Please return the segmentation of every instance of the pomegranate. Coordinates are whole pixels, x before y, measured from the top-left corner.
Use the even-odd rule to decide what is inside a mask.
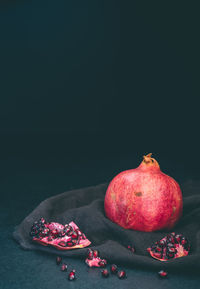
[[[69,224],[64,225],[57,223],[54,222],[48,223],[43,219],[45,218],[41,218],[39,221],[35,221],[31,228],[30,235],[31,236],[33,241],[37,242],[45,246],[51,245],[60,250],[66,250],[86,247],[90,245],[92,243],[86,238],[85,234],[82,233],[78,227],[74,222],[70,222]]]
[[[151,153],[143,157],[143,160],[137,168],[124,171],[115,176],[108,186],[105,197],[104,205],[106,216],[112,221],[126,229],[130,229],[149,232],[164,229],[170,230],[178,221],[182,213],[183,202],[182,199],[182,192],[177,182],[171,177],[162,172],[158,163],[155,159],[151,157]]]
[[[181,234],[176,234],[174,231],[163,238],[159,241],[157,241],[149,248],[147,248],[147,250],[153,258],[157,259],[161,261],[168,261],[169,259],[173,259],[185,256],[187,256],[190,250],[190,245],[187,239]]]

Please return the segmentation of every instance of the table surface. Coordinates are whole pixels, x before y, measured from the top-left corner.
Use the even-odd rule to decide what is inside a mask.
[[[88,268],[83,260],[66,258],[62,259],[68,264],[68,271],[75,268],[77,277],[76,281],[70,282],[67,279],[67,273],[60,271],[60,267],[56,265],[55,256],[45,253],[37,251],[25,251],[13,240],[12,235],[15,226],[19,224],[41,201],[49,197],[71,189],[102,183],[109,180],[118,172],[118,168],[130,168],[128,157],[119,159],[101,159],[91,160],[86,163],[85,161],[59,161],[35,159],[30,160],[18,158],[8,158],[1,161],[1,165],[2,171],[1,175],[0,190],[3,197],[0,206],[1,233],[0,284],[0,288],[4,289],[25,288],[46,288],[65,288],[65,286],[70,286],[74,288],[112,288],[168,288],[172,289],[187,288],[200,288],[200,277],[195,275],[169,274],[168,279],[160,279],[157,273],[143,270],[125,268],[128,277],[124,280],[119,280],[115,275],[105,279],[101,277],[101,273],[99,268]],[[179,172],[176,176],[180,182],[185,181],[185,176],[179,168]],[[170,165],[167,169],[171,170]]]

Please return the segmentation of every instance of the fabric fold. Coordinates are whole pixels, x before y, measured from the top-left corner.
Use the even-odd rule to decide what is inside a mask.
[[[33,222],[43,217],[49,222],[57,222],[64,224],[74,221],[79,227],[81,231],[85,233],[87,237],[92,243],[90,247],[99,249],[101,256],[111,262],[135,268],[142,268],[152,270],[156,270],[163,268],[169,271],[177,271],[191,273],[198,272],[200,268],[200,197],[195,190],[194,195],[192,192],[183,194],[183,200],[184,206],[182,218],[173,230],[174,232],[183,234],[190,242],[191,246],[191,251],[188,256],[164,262],[153,259],[146,250],[152,243],[163,238],[168,233],[167,231],[151,232],[142,232],[124,229],[112,222],[105,216],[104,209],[104,198],[108,183],[66,192],[49,198],[40,203],[15,229],[13,236],[23,249],[32,250],[40,250],[54,254],[58,254],[58,250],[52,247],[47,247],[34,243],[29,235],[30,229]],[[60,255],[84,259],[87,248],[59,252]],[[134,244],[136,251],[134,254],[126,248],[130,244]],[[199,186],[195,186],[196,191]],[[187,183],[186,190],[189,188]],[[184,185],[182,189],[184,193]]]

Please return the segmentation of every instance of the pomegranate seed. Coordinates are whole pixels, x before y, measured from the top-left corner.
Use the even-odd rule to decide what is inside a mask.
[[[63,263],[61,267],[61,271],[64,271],[62,272],[67,271],[67,264]]]
[[[105,278],[107,278],[109,275],[109,273],[107,269],[105,269],[101,271],[102,276]]]
[[[66,242],[64,241],[62,241],[57,244],[60,246],[65,247],[66,246]]]
[[[72,234],[71,233],[71,238],[76,239],[77,239],[78,235],[74,230]]]
[[[61,263],[62,259],[59,255],[58,257],[57,255],[56,260],[57,265],[59,265]]]
[[[82,233],[82,239],[86,239],[86,237],[84,233]]]
[[[81,236],[82,234],[82,232],[78,229],[76,229],[76,232],[78,236]]]
[[[73,244],[74,247],[77,243],[78,245],[78,241],[75,239],[74,239],[71,241]]]
[[[162,278],[166,278],[168,273],[166,271],[162,270],[158,272],[159,276]]]
[[[159,244],[161,247],[165,246],[166,241],[165,240],[161,240],[159,243]]]
[[[176,253],[177,252],[176,248],[172,247],[170,248],[168,248],[168,252],[171,253]]]
[[[182,235],[181,234],[177,234],[175,237],[175,241],[178,243],[179,243],[182,237]]]
[[[118,271],[117,265],[113,264],[110,266],[110,270],[112,274],[116,274]]]
[[[100,255],[99,254],[98,250],[94,250],[93,253],[93,257],[96,258]]]
[[[183,237],[181,241],[181,244],[184,245],[185,245],[187,241],[185,241],[187,240]]]
[[[75,270],[73,270],[69,273],[68,278],[68,280],[73,281],[75,278]]]
[[[48,234],[49,236],[50,230],[47,228],[46,228],[43,230],[43,234],[47,236]]]
[[[118,272],[118,277],[119,279],[123,279],[127,277],[126,272],[123,270],[122,270]]]
[[[92,248],[88,248],[87,251],[87,255],[91,252],[93,252],[93,249]]]
[[[74,245],[72,241],[68,241],[67,244],[68,247],[72,247]]]
[[[40,221],[40,223],[45,224],[46,222],[44,218],[42,218],[38,221]]]
[[[162,248],[158,246],[155,248],[156,253],[157,252],[161,252],[162,250]]]
[[[50,242],[51,241],[54,239],[52,236],[49,236],[47,240]]]
[[[157,258],[161,258],[162,257],[161,253],[154,253],[154,256]]]
[[[93,259],[93,251],[89,251],[87,257],[90,261],[91,260]]]
[[[67,234],[70,238],[74,232],[75,231],[71,230],[67,232]]]
[[[107,260],[103,260],[99,261],[98,265],[101,267],[106,267],[107,262],[105,261]]]

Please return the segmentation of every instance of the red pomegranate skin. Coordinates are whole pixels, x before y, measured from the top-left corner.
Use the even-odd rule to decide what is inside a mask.
[[[179,184],[171,177],[163,173],[160,169],[158,162],[148,154],[141,163],[138,168],[124,171],[118,174],[110,183],[107,189],[104,203],[105,213],[108,218],[115,223],[126,229],[129,229],[148,232],[166,229],[169,230],[175,225],[181,216],[183,207],[182,194]]]

